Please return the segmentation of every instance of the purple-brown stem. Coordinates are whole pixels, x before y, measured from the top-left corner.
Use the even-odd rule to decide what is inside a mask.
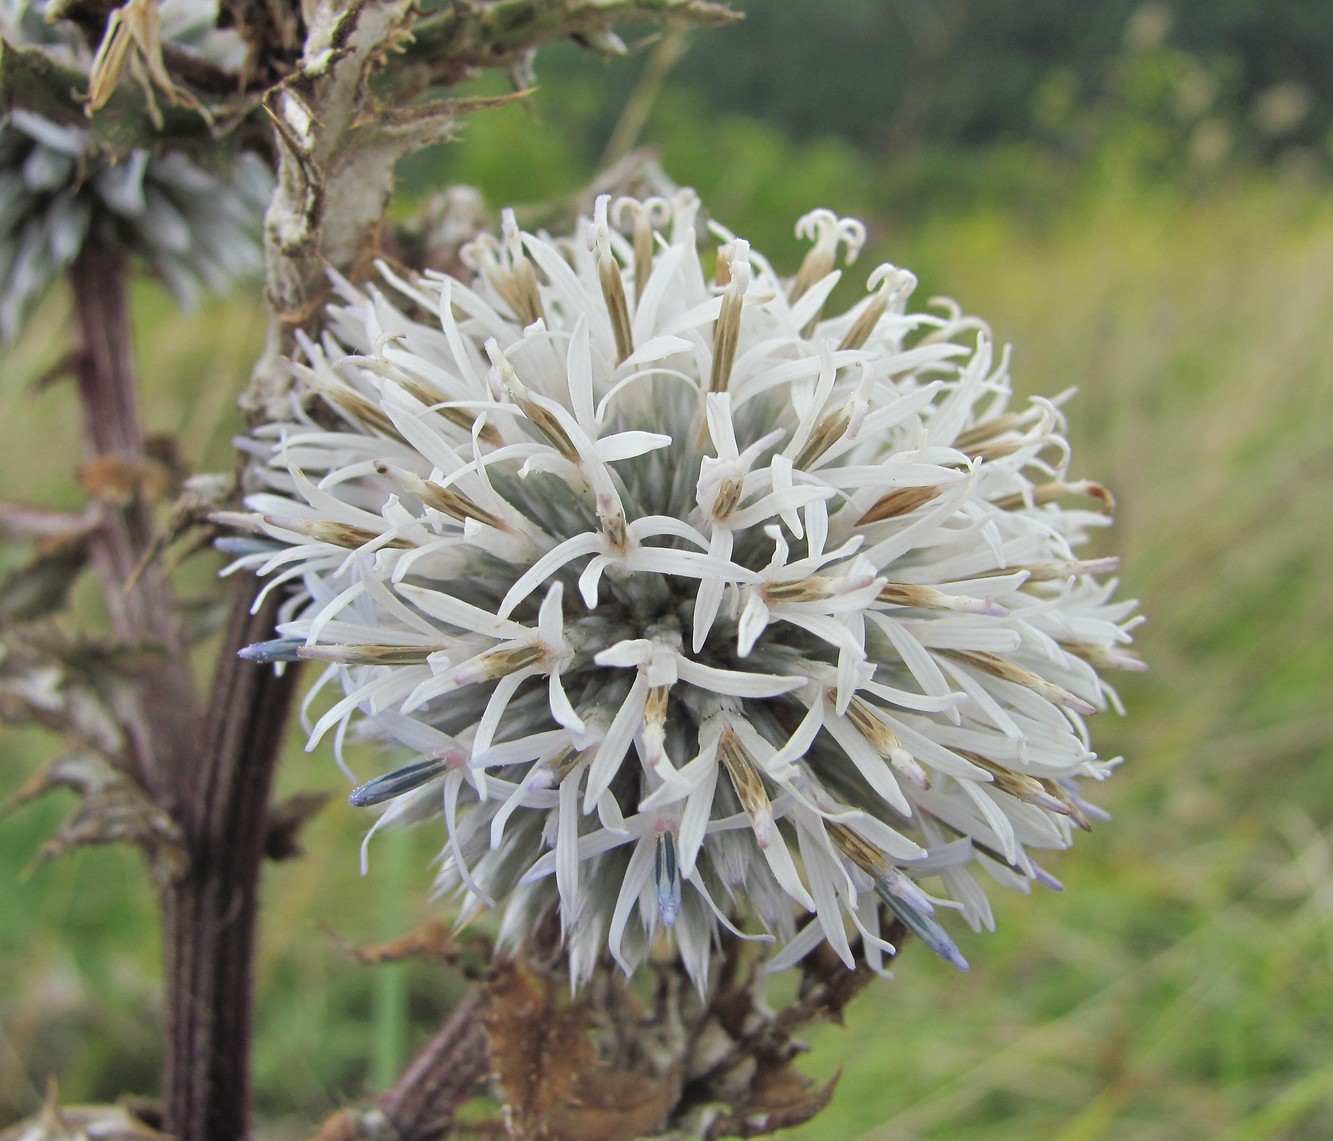
[[[166,960],[167,1053],[164,1092],[167,1130],[181,1141],[235,1141],[248,1136],[250,1120],[250,1062],[253,955],[260,875],[266,835],[268,797],[298,671],[292,666],[282,675],[235,657],[238,648],[271,636],[276,620],[276,595],[253,614],[249,611],[262,584],[249,579],[242,584],[220,652],[210,703],[191,761],[192,786],[180,815],[190,857],[189,871],[163,893]]]
[[[412,1061],[392,1089],[381,1098],[380,1108],[393,1126],[400,1141],[430,1141],[447,1135],[459,1107],[476,1093],[476,1084],[490,1072],[489,1047],[482,1020],[487,997],[483,987],[474,985],[463,997],[447,1018],[439,1031]]]
[[[90,466],[106,460],[116,464],[130,480],[129,492],[98,499],[94,506],[100,517],[92,537],[90,557],[101,580],[112,629],[121,642],[155,644],[162,652],[161,660],[144,674],[137,708],[126,720],[129,761],[136,777],[163,808],[175,809],[189,763],[185,753],[194,744],[199,707],[178,629],[170,583],[152,567],[135,574],[154,539],[151,507],[142,491],[134,488],[135,473],[147,473],[144,436],[139,417],[129,303],[129,283],[124,251],[90,240],[71,268],[70,277],[80,344],[75,360],[82,415],[85,459]]]
[[[135,702],[125,714],[127,764],[157,805],[170,813],[180,829],[188,857],[186,873],[162,885],[167,1037],[163,1094],[166,1128],[181,1141],[238,1141],[248,1135],[250,1112],[251,968],[270,786],[297,672],[280,675],[236,658],[237,649],[272,635],[277,599],[251,613],[260,585],[252,579],[241,586],[223,642],[206,710],[200,710],[169,581],[153,566],[141,566],[155,539],[152,510],[138,478],[149,473],[137,398],[125,255],[91,241],[70,270],[80,342],[76,365],[90,483],[111,477],[118,494],[99,497],[90,555],[101,579],[113,632],[123,643],[155,645],[162,656],[140,676]]]

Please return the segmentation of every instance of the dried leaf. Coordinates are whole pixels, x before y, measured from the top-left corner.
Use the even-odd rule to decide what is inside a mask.
[[[706,1134],[707,1141],[728,1137],[752,1137],[766,1135],[802,1124],[814,1117],[828,1105],[836,1088],[840,1074],[821,1087],[786,1063],[772,1066],[759,1066],[751,1087],[750,1096],[730,1113],[713,1121]]]
[[[500,968],[490,985],[491,1009],[486,1019],[492,1062],[504,1096],[510,1137],[522,1141],[540,1138],[549,1141],[628,1141],[661,1130],[680,1095],[679,1074],[663,1076],[614,1068],[597,1056],[590,1033],[593,1027],[591,1007],[585,1002],[558,1007],[552,980],[514,962]]]
[[[393,962],[411,958],[419,958],[444,962],[452,962],[459,956],[459,948],[447,926],[438,920],[431,920],[414,928],[396,939],[380,944],[360,948],[342,944],[343,951],[355,961],[368,964]]]
[[[51,1080],[42,1110],[36,1115],[14,1125],[0,1133],[0,1141],[170,1141],[168,1135],[155,1130],[135,1115],[128,1107],[119,1105],[99,1105],[62,1108],[59,1104],[55,1081]]]
[[[553,1108],[546,1122],[545,1136],[562,1141],[629,1141],[656,1133],[662,1129],[680,1097],[679,1075],[658,1077],[642,1072],[598,1068],[578,1074],[570,1104]]]
[[[166,495],[173,489],[174,479],[172,471],[166,464],[151,458],[130,458],[114,455],[105,455],[92,460],[76,469],[76,476],[93,499],[119,507],[129,506],[137,497],[151,503]]]
[[[265,839],[264,854],[266,858],[277,861],[295,858],[305,854],[300,842],[300,833],[305,824],[321,810],[331,797],[327,792],[308,792],[296,794],[272,806],[269,812]]]
[[[325,1120],[310,1141],[396,1141],[398,1134],[379,1112],[359,1112],[344,1108]]]

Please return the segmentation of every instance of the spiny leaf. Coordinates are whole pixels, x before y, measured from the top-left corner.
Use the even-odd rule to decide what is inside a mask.
[[[64,755],[23,784],[3,807],[7,811],[58,788],[74,790],[81,798],[37,856],[36,867],[78,847],[98,844],[128,842],[142,848],[155,882],[162,884],[183,875],[189,862],[180,829],[165,811],[153,803],[141,788],[93,753],[84,751]]]
[[[30,560],[12,571],[0,584],[0,621],[27,622],[46,617],[60,610],[65,606],[70,590],[87,563],[87,538],[85,534],[74,534],[60,539],[41,550]]]
[[[323,792],[308,792],[296,794],[272,806],[269,811],[264,851],[265,858],[278,861],[299,857],[304,854],[299,837],[303,826],[316,815],[330,799],[330,794]]]

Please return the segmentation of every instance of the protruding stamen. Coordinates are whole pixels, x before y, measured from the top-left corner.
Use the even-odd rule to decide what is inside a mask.
[[[895,489],[879,499],[856,522],[855,526],[863,526],[908,514],[938,497],[943,489],[938,486],[915,486]]]
[[[771,805],[760,771],[748,751],[730,728],[723,732],[719,745],[719,753],[737,794],[749,816],[758,843],[761,848],[767,847],[772,839],[773,822]]]
[[[681,880],[677,857],[675,837],[671,830],[664,828],[657,834],[654,868],[654,880],[659,911],[666,926],[672,926],[679,915],[681,907]]]
[[[1097,712],[1095,707],[1062,687],[1045,679],[1033,671],[1017,665],[997,655],[988,652],[960,650],[940,650],[941,654],[993,676],[1031,689],[1054,703],[1086,715],[1091,715]]]
[[[271,664],[300,661],[299,650],[305,645],[304,638],[279,638],[248,645],[237,651],[237,656],[245,660],[263,664]]]
[[[367,427],[396,439],[401,439],[401,435],[387,414],[376,404],[361,394],[343,386],[320,382],[317,386],[318,393],[340,410]],[[316,373],[303,371],[302,376],[315,377]]]
[[[633,337],[621,268],[610,248],[610,231],[607,219],[609,195],[600,195],[596,201],[590,245],[596,256],[600,283],[610,319],[617,349],[616,364],[622,363],[633,351]]]
[[[1017,429],[1024,423],[1024,415],[1020,413],[1007,412],[977,424],[959,434],[954,441],[954,447],[969,454],[976,447]]]
[[[648,690],[645,701],[642,732],[648,763],[655,766],[663,755],[665,743],[665,732],[671,685],[651,685]]]
[[[873,880],[877,895],[906,928],[937,954],[964,970],[968,970],[968,965],[953,940],[936,920],[928,913],[929,903],[911,881],[890,865],[884,855],[852,829],[836,822],[826,822],[825,826],[831,839],[844,854]]]
[[[924,585],[904,583],[884,583],[877,596],[877,601],[884,604],[922,609],[957,611],[998,617],[1008,614],[1007,609],[986,598],[950,594]]]
[[[1113,555],[1105,558],[1090,560],[1072,560],[1060,562],[1015,565],[1011,570],[1026,572],[1028,577],[1023,585],[1055,581],[1062,581],[1074,576],[1089,574],[1111,574],[1119,567],[1119,559]]]
[[[500,349],[496,340],[492,338],[485,341],[485,347],[502,385],[516,405],[529,421],[564,458],[575,464],[581,464],[582,458],[570,438],[553,413],[536,401],[528,388],[519,379],[512,365]]]
[[[845,434],[851,422],[851,416],[844,405],[827,414],[815,427],[793,462],[794,467],[801,470],[807,470],[835,443]]]
[[[816,283],[832,271],[836,262],[838,247],[846,245],[848,265],[854,261],[865,241],[865,228],[859,221],[850,218],[840,219],[828,209],[818,209],[804,216],[797,222],[796,233],[798,237],[812,240],[814,244],[807,253],[789,291],[789,302],[794,303]]]
[[[476,424],[478,413],[465,408],[453,406],[443,398],[441,392],[419,378],[404,374],[394,378],[407,392],[429,408],[460,428],[470,436]],[[492,424],[483,424],[478,430],[478,438],[484,443],[497,446],[501,441],[501,435]]]
[[[1097,501],[1106,514],[1111,515],[1115,509],[1115,501],[1111,492],[1102,485],[1087,479],[1074,482],[1054,481],[1032,487],[1027,495],[1016,493],[993,501],[994,506],[1003,510],[1016,510],[1031,506],[1040,506],[1074,496],[1087,496]]]
[[[467,496],[450,487],[446,487],[433,481],[421,479],[412,473],[381,461],[375,461],[375,470],[429,507],[440,511],[461,522],[470,519],[500,530],[510,530],[503,520],[482,508]]]
[[[1092,831],[1092,823],[1083,807],[1058,780],[1044,779],[1040,783],[1049,795],[1061,803],[1070,819],[1082,830],[1088,832]]]
[[[839,351],[860,349],[866,343],[882,316],[892,307],[898,310],[916,288],[917,278],[909,271],[900,269],[888,263],[883,263],[868,278],[867,289],[876,291],[869,304],[862,311],[839,345]]]
[[[1062,815],[1071,815],[1065,802],[1052,794],[1042,781],[1013,770],[979,754],[966,750],[958,750],[958,754],[992,774],[994,787],[1023,801]]]
[[[737,348],[744,296],[749,285],[751,276],[748,242],[737,238],[732,245],[730,278],[723,296],[721,310],[714,327],[713,358],[709,387],[709,392],[722,392],[727,390]]]
[[[940,924],[932,917],[925,914],[890,891],[884,884],[876,880],[876,891],[882,901],[904,925],[913,934],[935,953],[965,971],[969,969],[969,965],[952,939]]]
[[[930,788],[930,780],[925,770],[903,746],[900,740],[888,725],[875,713],[873,707],[858,697],[853,697],[849,703],[846,715],[852,724],[873,749],[886,759],[905,777],[917,787],[924,790]],[[836,690],[830,690],[827,697],[831,701],[836,701]]]
[[[629,214],[633,218],[632,237],[633,242],[636,305],[642,299],[652,268],[655,241],[654,236],[654,226],[664,226],[671,218],[670,204],[664,199],[659,197],[649,198],[642,201],[629,197],[621,197],[612,204],[612,213],[618,220],[617,224],[623,227],[625,215]]]
[[[1068,652],[1092,665],[1096,670],[1117,669],[1135,672],[1145,672],[1148,668],[1147,664],[1134,652],[1118,645],[1102,645],[1084,642],[1060,641],[1060,646]]]
[[[265,514],[261,518],[271,526],[281,530],[304,535],[317,542],[322,542],[348,549],[357,549],[369,543],[383,540],[383,534],[359,526],[326,520],[298,519],[293,517]],[[410,548],[415,545],[402,537],[394,537],[381,545],[402,549]]]
[[[482,654],[456,676],[457,685],[462,686],[497,679],[544,663],[550,650],[542,643],[525,643],[490,651]]]
[[[420,787],[447,771],[453,758],[429,757],[415,762],[374,779],[353,790],[347,798],[353,807],[369,807],[397,797]]]
[[[523,248],[522,235],[518,228],[512,208],[502,211],[502,233],[505,246],[510,256],[512,281],[511,296],[506,297],[513,307],[522,325],[527,326],[545,317],[535,272]]]
[[[430,655],[445,647],[385,644],[348,643],[344,644],[302,644],[298,651],[298,657],[303,660],[315,660],[347,665],[378,665],[383,666],[422,665],[426,663]]]

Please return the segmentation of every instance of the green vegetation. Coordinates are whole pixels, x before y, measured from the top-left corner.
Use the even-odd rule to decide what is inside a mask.
[[[1333,793],[1324,765],[1333,764],[1333,538],[1327,494],[1333,474],[1333,209],[1325,191],[1255,173],[1192,188],[1137,179],[1138,161],[1106,159],[1075,179],[1044,186],[1014,150],[938,161],[922,153],[909,172],[827,139],[793,144],[773,128],[730,117],[702,122],[687,96],[670,95],[650,126],[670,174],[697,187],[711,211],[785,266],[795,266],[794,218],[816,204],[867,217],[873,241],[854,274],[889,258],[921,275],[920,298],[947,291],[1013,345],[1019,389],[1038,395],[1080,388],[1069,407],[1076,473],[1105,481],[1121,505],[1103,551],[1121,553],[1128,593],[1144,600],[1140,648],[1152,672],[1123,679],[1129,716],[1095,725],[1098,749],[1127,761],[1100,799],[1117,817],[1050,864],[1067,891],[997,899],[998,933],[960,938],[974,969],[966,977],[909,944],[893,982],[877,984],[851,1008],[847,1027],[820,1030],[807,1069],[844,1077],[832,1107],[797,1136],[827,1138],[1291,1139],[1333,1137]],[[389,985],[345,957],[339,943],[375,940],[438,912],[427,899],[438,828],[372,847],[372,877],[357,876],[357,844],[368,819],[336,798],[305,834],[306,858],[269,867],[258,975],[257,1083],[261,1111],[280,1136],[338,1106],[391,1066],[373,1053],[415,1048],[455,994],[447,972],[414,962]],[[67,1099],[108,1098],[155,1083],[157,956],[151,894],[129,850],[89,849],[23,874],[70,800],[58,796],[0,820],[0,1122],[37,1103],[45,1073],[59,1073]],[[224,466],[235,421],[228,405],[262,338],[260,304],[236,299],[184,320],[153,286],[138,294],[150,427],[175,434],[198,467]],[[79,500],[69,469],[79,441],[67,391],[31,388],[65,340],[64,298],[52,297],[6,365],[0,407],[5,439],[0,498]],[[476,118],[467,138],[415,181],[475,181],[495,204],[574,190],[593,157],[517,107]],[[281,773],[282,791],[346,788],[325,749],[307,757],[294,742]],[[38,733],[5,731],[2,788],[12,791],[53,749]],[[386,1043],[401,1015],[405,996],[409,1043]]]

